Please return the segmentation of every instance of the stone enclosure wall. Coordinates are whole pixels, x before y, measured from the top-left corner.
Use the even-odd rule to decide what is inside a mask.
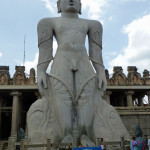
[[[143,132],[143,135],[150,135],[150,116],[149,114],[145,115],[147,114],[142,115],[142,114],[140,115],[121,115],[121,118],[124,124],[129,132],[131,136],[134,135],[134,131],[137,124],[140,124],[140,126]]]
[[[145,70],[143,71],[143,75],[137,72],[137,68],[134,66],[129,66],[127,69],[129,74],[124,75],[122,67],[118,66],[113,68],[113,73],[110,77],[108,70],[105,70],[107,81],[108,87],[105,93],[105,100],[109,103],[114,106],[120,115],[127,129],[131,135],[133,135],[136,124],[140,124],[144,135],[150,135],[150,105],[150,90],[150,80],[149,71]],[[14,96],[12,96],[12,92],[9,85],[12,85],[14,91],[16,85],[18,88],[18,92],[23,94],[18,97],[18,103],[22,102],[22,108],[21,112],[25,114],[32,103],[33,102],[40,97],[36,84],[36,80],[35,69],[31,68],[29,76],[25,72],[25,66],[16,66],[15,69],[16,70],[11,79],[9,71],[9,66],[0,66],[0,98],[1,96],[0,103],[0,111],[2,115],[4,121],[5,119],[5,115],[8,116],[8,112],[12,113],[13,109],[13,102]],[[142,102],[142,98],[146,95],[148,96],[149,104],[145,105]],[[17,133],[18,129],[24,125],[25,130],[25,119],[20,121],[20,125],[16,128],[15,132]],[[0,140],[5,138],[0,132]],[[21,88],[25,86],[27,89],[29,85],[30,89],[25,90]],[[134,101],[138,101],[138,105],[135,105]],[[2,102],[8,104],[9,105],[2,105]],[[13,121],[10,114],[10,122]],[[4,126],[0,120],[1,125],[0,126]],[[3,87],[7,88],[7,90],[4,90]],[[11,130],[11,125],[9,126],[10,130]],[[0,131],[5,130],[1,128]],[[31,85],[33,88],[32,90]],[[10,133],[7,134],[10,135]]]
[[[136,71],[139,70],[134,66],[130,66],[127,68],[128,72],[127,77],[123,72],[123,71],[122,67],[118,66],[113,68],[113,75],[110,77],[108,70],[106,68],[105,72],[107,80],[107,85],[110,86],[121,86],[138,85],[150,85],[150,75],[148,70],[144,70],[142,75]],[[10,78],[9,70],[9,66],[0,66],[0,85],[31,85],[35,84],[35,70],[36,69],[32,68],[30,70],[29,78],[25,73],[25,67],[23,66],[16,66],[15,69],[16,70],[12,78]]]
[[[121,86],[138,85],[150,85],[150,79],[149,75],[150,77],[149,71],[145,69],[143,72],[143,76],[139,73],[136,71],[138,70],[137,67],[133,66],[128,66],[127,69],[128,72],[127,77],[123,72],[123,71],[122,67],[118,66],[113,68],[113,74],[111,78],[108,71],[106,68],[105,72],[107,80],[108,87],[109,86]]]
[[[25,73],[25,67],[23,66],[16,66],[15,69],[16,70],[12,78],[10,78],[9,67],[10,66],[0,66],[0,85],[35,85],[35,70],[36,69],[32,68],[30,70],[29,78]]]

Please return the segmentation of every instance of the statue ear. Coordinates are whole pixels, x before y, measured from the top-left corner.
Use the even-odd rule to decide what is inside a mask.
[[[79,12],[77,12],[81,15],[82,14],[81,10],[82,6],[81,1],[80,3]]]
[[[61,11],[60,2],[60,0],[57,1],[57,5],[58,13],[62,12]]]

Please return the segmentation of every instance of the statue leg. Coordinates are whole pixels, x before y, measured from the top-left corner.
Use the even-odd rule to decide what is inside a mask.
[[[83,89],[79,99],[78,102],[78,121],[79,131],[81,136],[80,139],[83,145],[86,146],[94,146],[94,144],[91,140],[92,127],[93,123],[94,116],[95,112],[94,107],[94,101],[93,99],[94,95],[93,95],[95,87],[95,78],[92,78],[91,80],[87,82]]]
[[[62,138],[62,140],[61,141],[65,143],[66,142],[72,142],[69,140],[72,140],[71,133],[71,126],[72,128],[71,121],[71,108],[72,110],[71,101],[71,97],[68,90],[67,89],[63,82],[59,81],[61,80],[54,77],[51,77],[51,81],[53,94],[53,109],[54,109],[57,120],[58,123],[61,130]]]

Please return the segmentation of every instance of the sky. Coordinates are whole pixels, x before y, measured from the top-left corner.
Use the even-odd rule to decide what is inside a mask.
[[[106,70],[107,68],[112,75],[113,66],[122,66],[124,73],[127,73],[127,66],[135,66],[138,68],[138,72],[143,73],[144,69],[150,70],[150,0],[81,0],[82,4],[82,15],[80,15],[80,18],[84,18],[92,20],[97,20],[101,22],[103,26],[103,59]],[[25,61],[26,73],[29,74],[29,71],[32,67],[36,69],[38,59],[37,26],[38,21],[43,18],[48,17],[56,17],[61,15],[57,13],[56,0],[0,0],[0,65],[9,66],[11,77],[15,71],[15,66],[23,65],[24,51],[24,45],[25,47]],[[57,45],[56,41],[54,41],[54,49],[56,49]],[[25,44],[23,43],[25,38]]]

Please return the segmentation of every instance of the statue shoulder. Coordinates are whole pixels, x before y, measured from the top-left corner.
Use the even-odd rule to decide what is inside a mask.
[[[51,40],[52,42],[53,36],[54,22],[54,18],[44,18],[40,20],[37,27],[38,37],[38,45],[39,45],[49,40]]]
[[[100,31],[102,32],[103,28],[102,25],[99,21],[93,20],[88,20],[88,23],[89,29],[93,30]]]
[[[55,18],[45,18],[41,19],[38,23],[38,27],[37,25],[38,30],[40,28],[53,28],[54,24],[54,22]]]

